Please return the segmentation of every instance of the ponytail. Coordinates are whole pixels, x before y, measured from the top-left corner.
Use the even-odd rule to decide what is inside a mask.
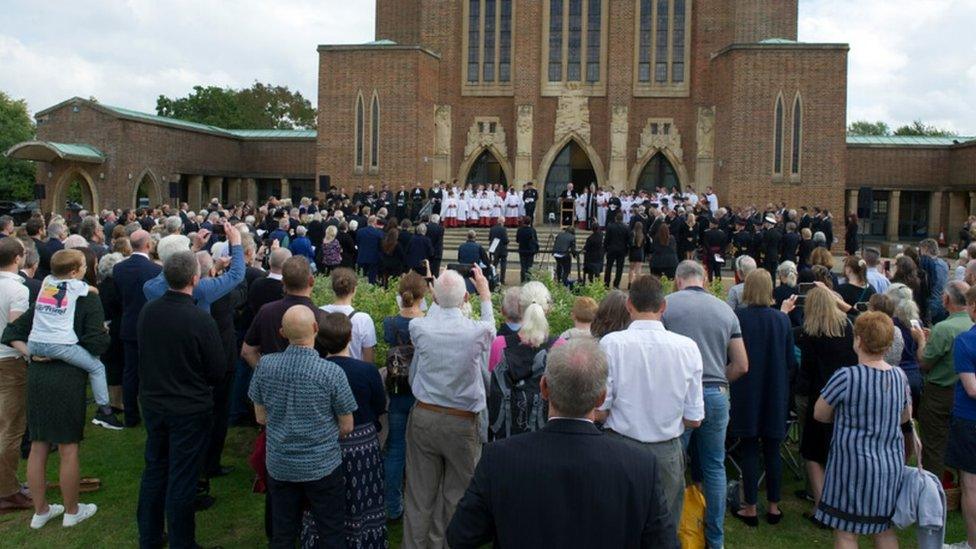
[[[523,342],[532,347],[539,347],[545,342],[549,335],[549,324],[543,307],[540,303],[533,302],[524,309],[519,334]]]

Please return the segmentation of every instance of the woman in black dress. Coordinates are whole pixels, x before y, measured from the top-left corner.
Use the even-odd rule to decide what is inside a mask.
[[[79,445],[83,437],[86,418],[86,392],[88,385],[88,375],[84,370],[61,361],[30,362],[27,369],[27,414],[31,445],[28,467],[28,480],[36,515],[51,517],[51,511],[90,516],[96,512],[95,505],[79,503]],[[104,326],[104,315],[98,294],[88,294],[77,299],[74,320],[74,331],[78,337],[80,345],[93,355],[98,356],[109,350],[110,337]],[[2,342],[27,355],[27,340],[32,327],[34,310],[33,306],[7,327],[2,335]],[[45,494],[47,490],[45,476],[47,460],[53,444],[57,444],[60,461],[60,489],[64,505],[48,504]]]
[[[852,213],[848,215],[845,227],[846,232],[845,237],[845,250],[847,254],[854,255],[857,253],[858,245],[858,233],[859,229],[857,213]]]
[[[841,368],[857,364],[857,357],[853,348],[853,326],[844,313],[838,309],[836,300],[826,288],[817,287],[810,290],[805,298],[803,328],[796,342],[802,354],[796,390],[799,414],[803,425],[800,446],[801,455],[806,461],[807,474],[814,499],[814,512],[819,501],[823,487],[826,463],[832,438],[832,425],[819,422],[813,418],[813,403],[834,372]],[[812,512],[806,517],[812,520]]]
[[[857,316],[857,310],[853,307],[858,303],[867,303],[871,296],[876,293],[874,289],[867,281],[867,265],[865,261],[855,256],[847,256],[844,261],[843,269],[846,281],[835,288],[835,291],[842,297],[844,301],[850,308],[848,314],[852,316]]]
[[[634,226],[631,236],[628,248],[628,258],[629,262],[628,279],[628,287],[633,280],[641,276],[641,267],[644,261],[645,249],[645,239],[644,224],[638,221]]]
[[[382,286],[386,289],[390,278],[398,277],[404,272],[405,256],[399,241],[400,230],[395,226],[389,228],[386,232],[380,246],[380,277]]]
[[[659,277],[663,276],[673,280],[676,268],[679,262],[677,253],[675,240],[671,235],[669,226],[665,223],[661,223],[652,241],[649,246],[649,251],[651,255],[650,262],[650,269],[651,273]]]
[[[600,278],[603,271],[604,259],[605,252],[604,247],[604,235],[601,227],[597,223],[592,223],[593,230],[592,234],[588,236],[584,244],[584,259],[583,268],[584,274],[588,283]]]
[[[341,246],[341,260],[340,267],[354,268],[356,264],[357,252],[357,248],[354,237],[350,232],[348,222],[342,220],[338,227],[339,232],[336,238]]]

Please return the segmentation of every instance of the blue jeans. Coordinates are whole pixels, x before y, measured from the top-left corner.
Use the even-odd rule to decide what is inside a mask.
[[[725,450],[726,432],[729,420],[729,391],[727,387],[704,387],[705,418],[697,429],[686,431],[683,437],[690,454],[690,468],[693,481],[701,483],[706,502],[705,519],[705,535],[708,546],[712,548],[724,547],[724,519],[726,504],[727,481],[725,467]]]
[[[388,408],[388,431],[384,458],[385,478],[385,498],[388,518],[394,519],[403,516],[403,480],[405,464],[406,436],[406,427],[410,411],[416,399],[411,395],[390,396]]]
[[[149,409],[143,409],[146,430],[145,465],[139,491],[137,514],[140,548],[158,547],[162,546],[164,519],[166,520],[170,547],[196,547],[195,532],[194,502],[202,462],[201,457],[207,446],[211,429],[212,411],[186,415],[168,415]]]
[[[60,360],[83,370],[89,374],[89,379],[96,404],[100,406],[105,406],[109,405],[105,366],[98,357],[93,355],[78,344],[68,344],[46,343],[28,341],[28,350],[31,355]]]

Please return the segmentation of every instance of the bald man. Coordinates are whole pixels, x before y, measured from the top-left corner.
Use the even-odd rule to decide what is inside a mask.
[[[126,428],[137,426],[141,421],[138,404],[138,392],[139,384],[138,369],[139,357],[137,339],[137,321],[146,301],[143,290],[144,284],[161,273],[162,268],[151,260],[148,255],[151,241],[150,235],[147,231],[140,229],[133,232],[129,238],[133,252],[129,258],[116,264],[113,270],[113,279],[122,302],[122,314],[120,334],[124,351],[123,388],[123,403]]]
[[[284,351],[262,355],[256,366],[248,394],[255,404],[257,421],[266,425],[267,439],[268,504],[270,509],[271,547],[294,547],[301,529],[303,502],[307,498],[323,547],[344,546],[345,492],[341,451],[337,440],[353,430],[353,413],[357,406],[344,372],[334,363],[321,358],[313,347],[318,328],[314,312],[303,304],[288,307],[283,316],[280,333],[290,343]]]

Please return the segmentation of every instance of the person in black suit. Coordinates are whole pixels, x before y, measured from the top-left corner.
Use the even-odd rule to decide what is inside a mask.
[[[535,255],[539,250],[538,238],[535,229],[531,226],[532,218],[527,215],[521,219],[520,228],[517,230],[516,237],[520,262],[521,283],[526,283],[529,279],[529,272],[533,265]]]
[[[763,265],[766,270],[770,272],[771,276],[775,276],[776,271],[778,267],[782,241],[783,239],[783,232],[776,223],[776,219],[770,214],[764,220],[765,229],[761,237],[762,249]]]
[[[440,218],[439,214],[435,213],[430,216],[430,220],[427,224],[427,236],[430,240],[434,251],[433,256],[430,262],[430,271],[433,276],[438,276],[440,271],[440,266],[443,256],[443,247],[444,229],[439,222]]]
[[[533,186],[533,182],[527,182],[522,194],[522,199],[525,211],[525,216],[529,218],[531,225],[534,218],[537,200],[538,200],[538,191]]]
[[[136,328],[140,313],[146,303],[143,287],[146,282],[156,277],[163,269],[149,259],[150,236],[148,232],[140,229],[132,233],[130,240],[133,252],[127,259],[118,263],[113,270],[113,278],[122,301],[123,309],[120,336],[123,342],[124,359],[123,378],[123,402],[126,427],[135,427],[141,422],[138,396],[139,390],[139,378],[138,374],[139,358]]]
[[[618,212],[612,222],[607,226],[604,238],[604,247],[606,251],[606,265],[604,275],[604,285],[610,288],[611,272],[616,268],[613,284],[613,288],[619,288],[623,269],[624,261],[626,257],[631,236],[631,231],[623,221],[623,214]]]
[[[499,243],[492,255],[493,265],[496,271],[499,275],[499,280],[501,284],[505,284],[507,265],[507,260],[509,239],[505,225],[505,217],[500,216],[496,224],[489,230],[489,246],[497,239]]]
[[[602,404],[606,395],[607,359],[596,343],[583,339],[573,339],[549,352],[546,372],[540,384],[542,394],[549,404],[549,422],[543,429],[494,442],[486,447],[467,490],[457,507],[446,534],[448,545],[454,549],[476,548],[491,542],[498,547],[634,547],[677,548],[676,521],[665,504],[657,464],[652,457],[620,440],[602,434],[593,423],[594,409]]]

